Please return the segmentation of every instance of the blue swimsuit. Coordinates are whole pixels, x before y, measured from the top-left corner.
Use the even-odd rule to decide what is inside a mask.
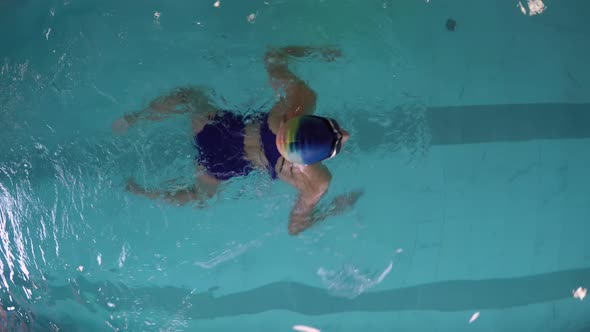
[[[276,179],[277,175],[274,167],[281,156],[276,146],[276,136],[270,129],[268,123],[268,113],[251,118],[238,114],[227,111],[221,111],[216,114],[214,119],[210,122],[194,137],[195,145],[198,151],[198,155],[196,159],[207,171],[211,175],[220,180],[227,180],[233,177],[248,175],[254,168],[250,161],[246,159],[245,152],[243,148],[244,144],[245,129],[246,121],[251,119],[254,121],[260,121],[260,133],[263,150],[270,165],[267,165],[268,171],[272,179]]]

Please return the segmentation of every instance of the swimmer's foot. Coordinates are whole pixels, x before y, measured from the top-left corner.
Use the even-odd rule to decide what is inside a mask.
[[[147,191],[137,183],[134,179],[130,178],[128,178],[126,183],[126,187],[125,187],[127,191],[138,195],[143,195],[148,192]]]
[[[342,56],[342,52],[340,49],[336,48],[328,47],[324,47],[326,48],[320,48],[319,51],[324,61],[328,62],[332,62],[334,61],[338,58]]]
[[[128,178],[126,183],[126,187],[125,187],[127,191],[136,195],[141,196],[152,199],[156,199],[161,198],[161,193],[157,191],[149,191],[137,183],[134,179],[130,178]]]
[[[126,133],[129,128],[140,120],[142,119],[142,112],[134,112],[125,115],[122,117],[116,120],[112,123],[112,129],[114,133],[118,134],[122,134]]]
[[[112,129],[114,133],[119,134],[121,134],[126,133],[130,125],[128,121],[123,117],[116,120],[112,123]]]

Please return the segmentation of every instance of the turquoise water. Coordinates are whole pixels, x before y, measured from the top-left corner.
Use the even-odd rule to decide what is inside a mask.
[[[1,329],[24,331],[292,331],[294,325],[306,325],[324,331],[586,331],[590,328],[589,299],[574,298],[573,290],[590,287],[590,176],[590,123],[589,6],[583,1],[546,1],[544,12],[530,16],[534,2],[505,1],[332,1],[253,1],[221,0],[218,8],[213,1],[32,1],[0,0],[0,257]],[[337,118],[353,135],[342,155],[327,163],[335,178],[327,198],[361,188],[365,194],[351,212],[325,221],[296,238],[287,236],[287,217],[296,192],[285,184],[271,182],[263,173],[231,182],[207,209],[176,207],[132,196],[124,191],[125,178],[131,176],[147,186],[162,186],[169,178],[185,184],[193,180],[193,154],[187,121],[181,117],[166,122],[141,126],[119,137],[111,132],[111,121],[180,85],[208,85],[217,91],[217,103],[225,108],[245,111],[263,108],[274,98],[260,58],[268,46],[289,44],[338,45],[345,56],[332,64],[303,59],[293,67],[319,94],[317,113]],[[457,21],[455,32],[445,28],[448,17]]]

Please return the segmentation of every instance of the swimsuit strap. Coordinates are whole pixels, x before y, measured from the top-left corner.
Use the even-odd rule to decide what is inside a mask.
[[[265,156],[269,163],[268,168],[269,173],[272,179],[276,179],[277,175],[275,167],[281,155],[277,148],[276,143],[276,135],[272,131],[269,126],[268,121],[269,113],[265,113],[260,119],[261,122],[260,127],[260,134],[262,145],[264,152]]]

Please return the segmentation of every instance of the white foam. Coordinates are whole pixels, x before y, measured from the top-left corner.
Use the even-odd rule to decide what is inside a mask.
[[[254,240],[244,244],[239,243],[232,245],[232,247],[226,249],[215,255],[208,260],[204,261],[195,261],[194,264],[202,268],[211,269],[220,264],[227,261],[235,258],[245,253],[249,249],[260,244],[259,241]]]
[[[122,268],[126,260],[128,253],[128,249],[126,245],[123,245],[122,248],[118,261],[118,264],[119,268]]]
[[[580,299],[581,302],[584,298],[585,298],[587,293],[587,289],[585,288],[580,287],[573,291],[573,294],[574,298]]]
[[[320,332],[320,330],[316,328],[304,325],[294,325],[293,328],[293,330],[303,332]]]
[[[359,295],[381,283],[389,274],[392,270],[394,262],[390,261],[383,271],[379,273],[367,273],[361,272],[359,268],[349,265],[344,266],[341,270],[330,270],[320,267],[317,272],[325,286],[336,295],[352,298]]]

